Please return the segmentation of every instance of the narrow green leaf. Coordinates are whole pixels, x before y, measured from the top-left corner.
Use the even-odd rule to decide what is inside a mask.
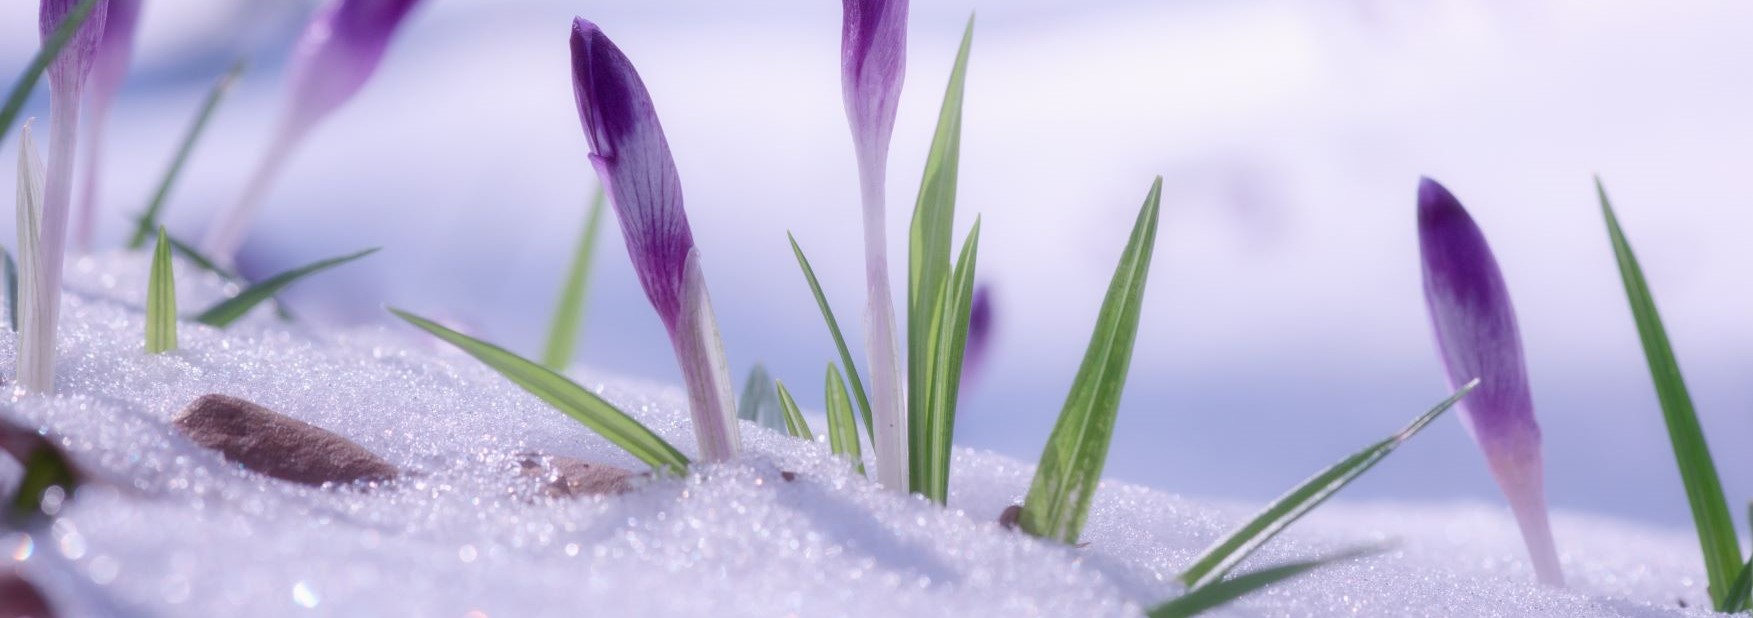
[[[140,218],[135,231],[128,244],[129,250],[137,250],[143,247],[147,238],[158,225],[158,220],[164,204],[170,192],[199,139],[205,130],[216,108],[245,69],[245,61],[239,60],[215,83],[207,95],[193,123],[185,134],[168,169],[162,178],[144,214]]]
[[[932,360],[941,356],[933,330],[935,320],[944,305],[939,296],[948,293],[953,267],[951,257],[966,72],[975,21],[970,15],[953,67],[928,155],[910,227],[907,342],[908,376],[909,482],[913,489],[934,492],[921,486],[933,475],[928,472],[933,458],[929,437],[928,399],[933,392]]]
[[[953,431],[972,302],[980,224],[978,217],[964,242],[951,277],[946,282],[947,292],[939,296],[941,304],[933,316],[931,332],[932,349],[927,358],[926,377],[929,390],[922,399],[925,406],[920,415],[924,420],[921,432],[925,465],[918,469],[925,473],[912,484],[916,491],[941,504],[947,502]]]
[[[18,318],[19,305],[18,300],[18,287],[17,266],[10,253],[0,248],[0,256],[3,260],[4,280],[7,303],[7,314],[11,330],[15,333],[19,331]]]
[[[402,310],[390,308],[391,312],[402,319],[463,350],[527,391],[583,424],[660,472],[679,474],[685,472],[690,462],[687,457],[652,431],[605,400],[555,372],[492,344],[478,340]]]
[[[1714,463],[1652,295],[1636,258],[1615,215],[1601,182],[1596,178],[1597,190],[1613,248],[1655,387],[1695,524],[1705,562],[1713,602],[1719,608],[1729,605],[1728,593],[1734,573],[1743,563],[1738,540]]]
[[[738,401],[738,419],[753,422],[760,426],[777,431],[787,431],[786,416],[776,389],[776,383],[764,366],[758,363],[750,370]]]
[[[80,485],[78,472],[58,448],[39,439],[34,439],[29,451],[23,460],[23,473],[10,503],[6,519],[15,527],[24,527],[42,521],[45,515],[52,515],[44,510],[45,500],[51,490],[58,490],[63,502],[72,498]]]
[[[1192,589],[1181,596],[1150,609],[1147,613],[1148,618],[1184,618],[1201,614],[1273,585],[1328,565],[1378,553],[1381,548],[1367,548],[1353,550],[1328,557],[1276,566]]]
[[[97,0],[83,0],[73,8],[32,59],[19,79],[13,86],[0,110],[0,141],[3,141],[29,97],[31,92],[44,73],[79,28],[91,16]]]
[[[1024,531],[1037,536],[1076,545],[1091,500],[1100,480],[1131,359],[1158,225],[1162,182],[1160,175],[1153,181],[1107,291],[1086,353],[1055,427],[1044,450],[1033,481],[1025,499],[1019,523]]]
[[[186,261],[200,269],[210,272],[230,282],[247,285],[248,283],[243,277],[222,267],[204,255],[197,249],[173,236],[166,236],[169,243],[176,254],[183,256]],[[295,319],[284,303],[275,298],[274,307],[276,314],[282,321],[290,322]]]
[[[822,313],[843,364],[846,368],[847,373],[855,399],[862,414],[867,434],[874,442],[874,431],[871,407],[863,385],[836,319],[808,260],[793,235],[788,232],[788,237],[797,260]]]
[[[1460,401],[1479,384],[1475,379],[1394,434],[1328,467],[1281,496],[1245,525],[1207,548],[1178,579],[1191,588],[1199,588],[1216,582],[1271,539],[1381,461],[1402,444]]]
[[[825,388],[826,403],[825,404],[829,436],[832,452],[848,459],[859,474],[865,474],[856,422],[853,416],[852,407],[842,376],[835,364],[831,362],[828,365]]]
[[[787,431],[792,437],[813,441],[814,437],[793,397],[782,382],[776,381],[775,385],[783,412]]]
[[[606,200],[603,188],[599,185],[592,199],[583,233],[576,248],[554,315],[550,324],[549,334],[543,357],[543,364],[556,371],[564,371],[573,358],[583,318],[594,249],[598,237]]]
[[[177,348],[175,284],[171,258],[171,250],[165,230],[161,225],[157,233],[157,242],[151,264],[149,279],[149,289],[146,308],[145,347],[147,354],[159,354]]]
[[[244,290],[236,296],[215,305],[195,318],[198,322],[223,329],[243,316],[256,305],[271,298],[289,285],[309,275],[358,259],[375,252],[378,248],[372,248],[349,255],[327,259],[276,275]]]

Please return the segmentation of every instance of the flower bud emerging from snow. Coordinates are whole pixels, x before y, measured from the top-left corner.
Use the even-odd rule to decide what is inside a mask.
[[[95,229],[95,213],[102,161],[102,145],[108,113],[115,97],[125,80],[132,55],[141,2],[137,0],[106,0],[107,13],[101,40],[97,45],[86,93],[88,123],[82,175],[77,238],[79,247],[83,250],[90,249]]]
[[[620,221],[629,255],[650,302],[668,331],[690,394],[690,413],[703,458],[710,461],[732,458],[740,448],[730,377],[683,203],[679,177],[650,96],[630,61],[595,24],[581,18],[574,21],[570,39],[574,90],[581,122],[590,144],[591,160]]]
[[[228,266],[244,240],[262,198],[296,143],[300,141],[309,129],[353,97],[373,75],[395,33],[419,0],[332,0],[318,11],[303,33],[292,59],[288,106],[274,140],[238,202],[212,225],[202,244],[203,254]]]
[[[103,38],[110,2],[99,1],[95,4],[90,15],[74,34],[48,68],[47,72],[53,98],[55,94],[80,92],[92,68],[99,43]],[[49,40],[55,31],[79,4],[81,0],[42,0],[39,6],[39,33],[43,41]]]
[[[1436,182],[1425,177],[1419,186],[1418,219],[1425,293],[1439,349],[1452,386],[1457,387],[1477,377],[1481,384],[1461,404],[1463,423],[1484,452],[1493,475],[1504,492],[1517,519],[1538,577],[1543,583],[1562,586],[1563,580],[1548,522],[1544,493],[1540,430],[1535,418],[1515,315],[1503,277],[1480,229],[1454,196]]]
[[[880,483],[889,489],[908,492],[908,417],[905,405],[886,249],[885,212],[886,160],[904,75],[908,0],[843,0],[842,80],[845,106],[854,141],[860,175],[867,282],[867,347],[871,362],[872,404],[875,427],[873,439]]]

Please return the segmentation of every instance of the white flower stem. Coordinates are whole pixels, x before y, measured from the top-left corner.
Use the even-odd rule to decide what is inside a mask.
[[[1544,489],[1543,461],[1537,446],[1530,452],[1516,453],[1489,453],[1490,469],[1500,488],[1505,494],[1530,555],[1530,560],[1540,583],[1555,587],[1564,587],[1565,583],[1549,521]]]
[[[730,460],[740,452],[740,434],[736,425],[735,402],[731,378],[719,331],[699,262],[699,251],[693,248],[686,257],[680,310],[671,339],[689,395],[691,419],[702,459],[709,462]]]
[[[102,169],[103,138],[107,124],[107,110],[100,104],[93,107],[85,132],[84,161],[79,172],[81,176],[81,190],[79,195],[78,224],[75,237],[77,249],[82,253],[90,252],[92,246],[96,228],[96,204],[100,187],[99,177]]]
[[[248,233],[268,190],[283,170],[289,154],[305,133],[288,125],[277,132],[269,148],[248,182],[238,201],[220,215],[215,223],[209,227],[200,247],[205,256],[222,266],[229,267],[233,265],[237,253]]]
[[[882,486],[901,493],[909,492],[908,422],[901,372],[886,249],[885,190],[884,162],[880,156],[874,161],[863,161],[866,157],[861,153],[861,179],[868,301],[866,312],[867,344],[870,365],[872,410],[874,429],[873,441],[879,482]]]

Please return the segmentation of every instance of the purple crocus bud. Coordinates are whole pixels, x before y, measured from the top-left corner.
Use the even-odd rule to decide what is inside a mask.
[[[860,176],[867,286],[867,347],[871,365],[873,421],[878,480],[884,487],[904,493],[908,491],[908,423],[888,268],[885,222],[886,161],[905,70],[908,0],[843,0],[842,81],[845,106],[854,141]]]
[[[102,38],[97,45],[86,94],[87,129],[79,206],[77,245],[82,250],[90,250],[95,229],[95,214],[102,160],[102,146],[108,115],[115,97],[125,80],[132,55],[140,8],[140,0],[109,0]]]
[[[90,15],[50,65],[47,72],[53,100],[55,92],[77,92],[82,90],[93,65],[99,43],[103,39],[110,2],[99,2],[94,6]],[[39,7],[39,33],[43,41],[48,41],[54,32],[79,4],[79,0],[41,0]]]
[[[960,381],[964,390],[972,382],[977,380],[990,350],[994,327],[994,311],[990,283],[978,283],[973,293],[970,310],[967,335],[964,352],[963,369]]]
[[[304,31],[291,60],[289,102],[275,137],[241,199],[210,228],[202,244],[206,256],[229,265],[242,243],[262,198],[297,143],[301,141],[311,128],[358,93],[375,72],[391,39],[419,0],[331,0],[319,10]]]
[[[581,18],[574,20],[570,40],[575,96],[581,122],[591,149],[590,159],[620,222],[631,261],[649,299],[669,333],[690,397],[690,414],[703,459],[711,461],[733,458],[740,448],[730,376],[683,202],[679,176],[649,94],[632,63],[595,24]]]
[[[1539,580],[1547,585],[1563,586],[1563,578],[1548,521],[1543,482],[1540,429],[1536,421],[1515,315],[1504,279],[1483,234],[1456,198],[1438,183],[1425,177],[1419,186],[1418,217],[1425,294],[1437,342],[1452,388],[1478,378],[1481,383],[1461,404],[1463,423],[1484,453],[1493,476],[1505,494],[1521,530]]]

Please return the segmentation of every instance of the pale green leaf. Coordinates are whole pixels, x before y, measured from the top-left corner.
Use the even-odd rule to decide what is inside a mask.
[[[372,248],[349,255],[327,259],[276,275],[244,290],[236,296],[215,305],[196,317],[196,321],[207,325],[224,328],[245,315],[258,304],[271,298],[285,288],[305,277],[366,256],[376,252],[378,248]]]
[[[786,418],[776,387],[775,381],[763,365],[758,363],[751,368],[738,401],[738,418],[756,423],[759,426],[778,431],[787,431]]]
[[[783,383],[776,380],[775,384],[784,417],[787,433],[793,437],[813,441],[814,435],[809,428],[795,400]]]
[[[1275,566],[1190,590],[1181,596],[1150,609],[1147,613],[1148,618],[1184,618],[1201,614],[1283,581],[1296,577],[1321,567],[1381,552],[1381,548],[1365,548],[1317,559]]]
[[[157,234],[157,242],[150,267],[149,286],[146,309],[145,348],[148,354],[159,354],[177,348],[177,323],[174,273],[172,267],[171,250],[164,227],[159,227]]]
[[[856,403],[862,413],[867,435],[874,437],[871,407],[860,377],[839,326],[811,265],[794,237],[788,231],[788,237],[797,260],[827,325],[842,362],[846,369]]]
[[[584,229],[574,253],[550,327],[542,364],[556,371],[564,371],[573,359],[585,310],[585,302],[594,251],[606,202],[603,189],[599,185],[592,199]]]
[[[859,474],[865,474],[860,443],[849,397],[841,374],[834,363],[828,363],[825,390],[826,401],[825,405],[830,443],[832,452],[848,459]]]

